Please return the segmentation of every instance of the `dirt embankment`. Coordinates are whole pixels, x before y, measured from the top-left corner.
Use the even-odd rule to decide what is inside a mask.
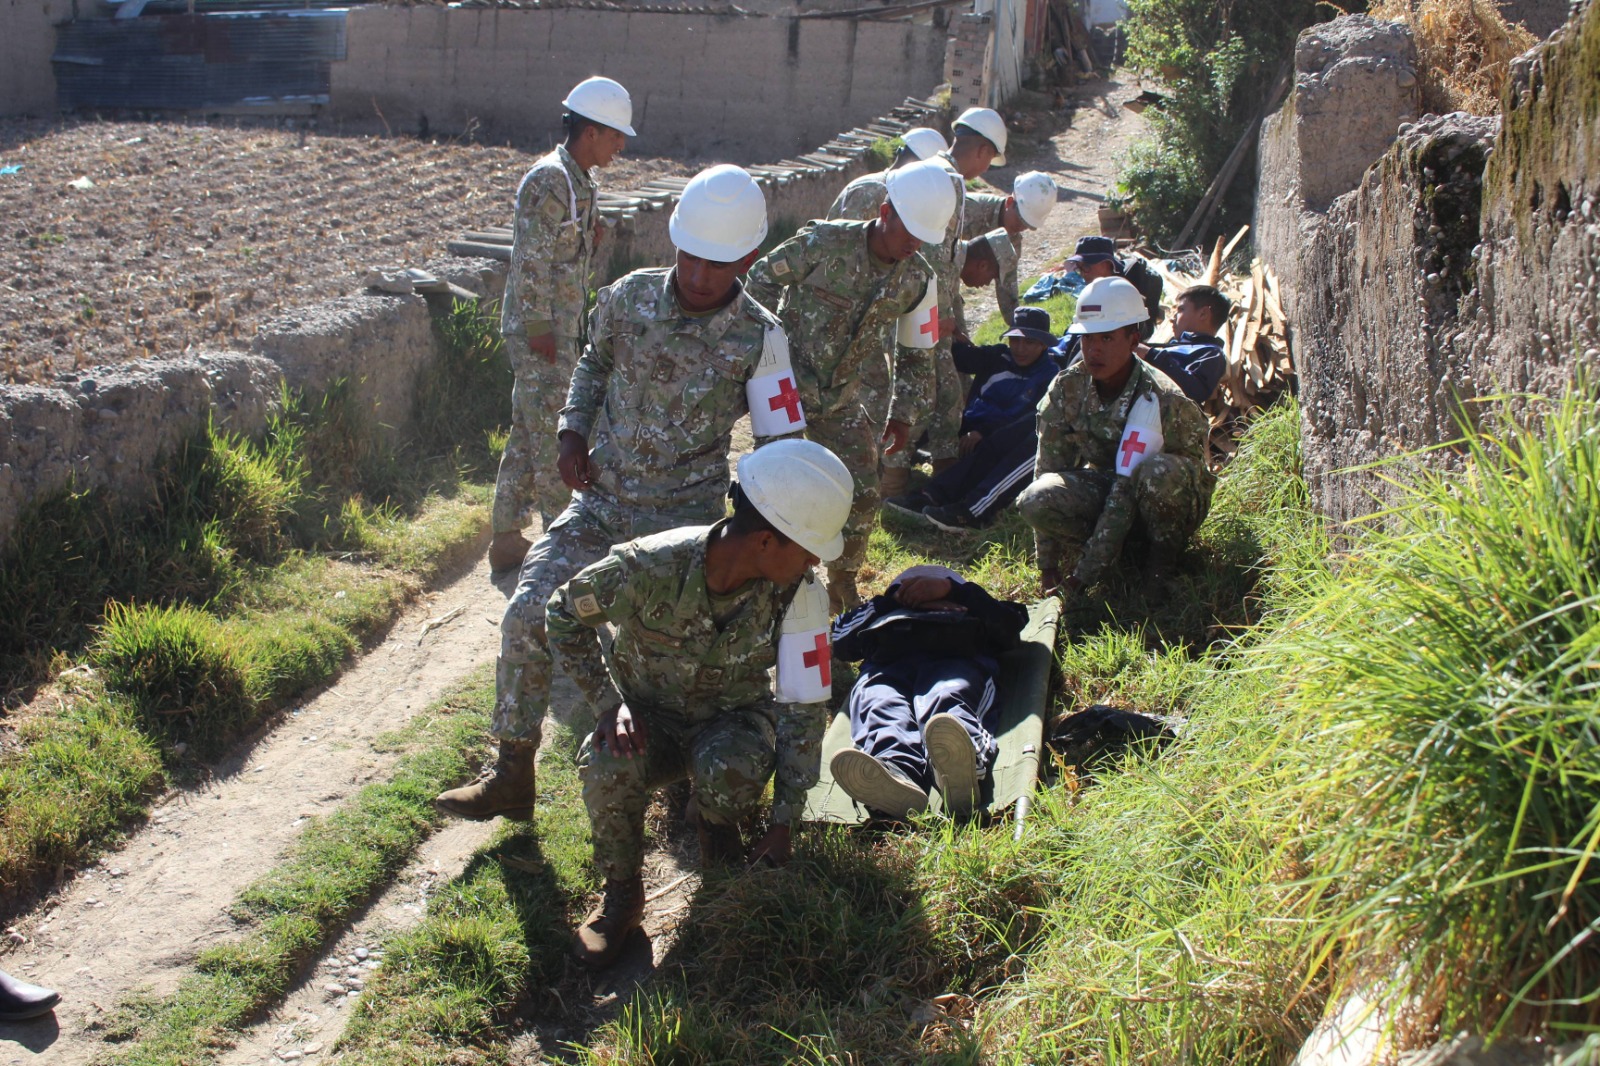
[[[365,268],[419,265],[444,253],[444,241],[460,230],[509,223],[515,186],[536,156],[517,149],[383,137],[335,137],[294,131],[162,123],[2,121],[0,130],[0,382],[41,381],[76,368],[246,343],[261,322],[280,311],[358,290]],[[623,189],[657,176],[690,174],[695,166],[672,160],[623,158],[601,174],[604,186]]]

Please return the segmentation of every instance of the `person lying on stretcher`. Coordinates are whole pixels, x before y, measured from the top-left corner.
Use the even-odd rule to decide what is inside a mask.
[[[837,617],[832,630],[834,658],[862,662],[860,675],[849,696],[848,709],[853,747],[838,752],[829,763],[834,778],[851,797],[871,810],[900,819],[927,808],[930,786],[940,790],[946,811],[956,818],[969,817],[978,801],[979,787],[996,757],[998,655],[1019,646],[1028,611],[1022,605],[1000,600],[946,567],[916,566],[901,573],[884,593]]]

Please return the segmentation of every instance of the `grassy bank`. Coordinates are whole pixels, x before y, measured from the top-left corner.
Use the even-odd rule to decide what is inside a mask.
[[[464,306],[440,321],[446,353],[421,387],[411,437],[395,443],[339,384],[319,398],[286,395],[261,440],[245,440],[209,425],[164,462],[152,501],[135,507],[99,492],[67,493],[40,502],[25,515],[0,562],[0,667],[12,687],[11,741],[0,761],[0,898],[24,900],[44,874],[75,865],[143,809],[156,787],[187,775],[195,760],[213,757],[289,699],[330,677],[363,642],[382,631],[422,586],[463,559],[485,530],[495,434],[509,412],[509,371],[482,315]]]
[[[282,997],[306,967],[362,908],[382,890],[440,819],[431,802],[435,793],[462,780],[481,755],[494,685],[486,670],[417,716],[405,729],[380,741],[379,749],[404,752],[388,781],[365,787],[334,814],[307,827],[284,862],[239,895],[232,908],[233,917],[249,926],[245,935],[202,952],[195,971],[168,997],[138,999],[123,1005],[108,1026],[106,1039],[117,1046],[104,1060],[115,1066],[188,1066],[209,1060],[228,1044],[230,1032],[249,1023]]]

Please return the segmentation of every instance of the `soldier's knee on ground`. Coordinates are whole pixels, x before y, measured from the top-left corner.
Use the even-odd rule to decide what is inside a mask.
[[[1034,480],[1018,497],[1017,506],[1026,521],[1036,529],[1049,528],[1063,520],[1094,521],[1104,507],[1107,487],[1097,478],[1069,473],[1045,475]]]

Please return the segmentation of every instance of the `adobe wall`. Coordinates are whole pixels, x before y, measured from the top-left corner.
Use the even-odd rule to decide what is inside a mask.
[[[643,154],[745,162],[790,157],[898,105],[908,93],[927,94],[942,80],[946,34],[932,25],[657,12],[399,6],[355,8],[349,14],[347,60],[333,64],[330,115],[345,121],[372,121],[379,112],[395,128],[413,129],[425,114],[430,131],[453,135],[473,126],[482,137],[522,142],[559,134],[559,101],[576,82],[598,73],[626,84],[634,101],[635,150]]]
[[[1264,126],[1261,141],[1261,190],[1256,219],[1258,248],[1278,275],[1297,337],[1306,471],[1318,509],[1337,523],[1373,512],[1391,492],[1375,472],[1351,470],[1453,439],[1459,418],[1481,419],[1484,408],[1464,401],[1515,392],[1559,392],[1580,362],[1600,368],[1600,5],[1587,2],[1552,40],[1518,61],[1512,92],[1501,116],[1447,115],[1409,121],[1402,48],[1381,50],[1391,63],[1379,67],[1374,41],[1392,39],[1391,31],[1358,15],[1306,31],[1297,52],[1297,85],[1284,109]],[[1371,153],[1386,123],[1389,144],[1337,174],[1330,154],[1358,144]],[[1361,171],[1347,192],[1336,188],[1359,164]],[[1364,85],[1361,91],[1327,92],[1340,65],[1333,85]],[[1426,461],[1447,464],[1452,456],[1441,451]]]
[[[50,59],[55,49],[55,24],[74,18],[78,5],[76,0],[0,0],[0,114],[48,116],[56,112],[56,87]]]

